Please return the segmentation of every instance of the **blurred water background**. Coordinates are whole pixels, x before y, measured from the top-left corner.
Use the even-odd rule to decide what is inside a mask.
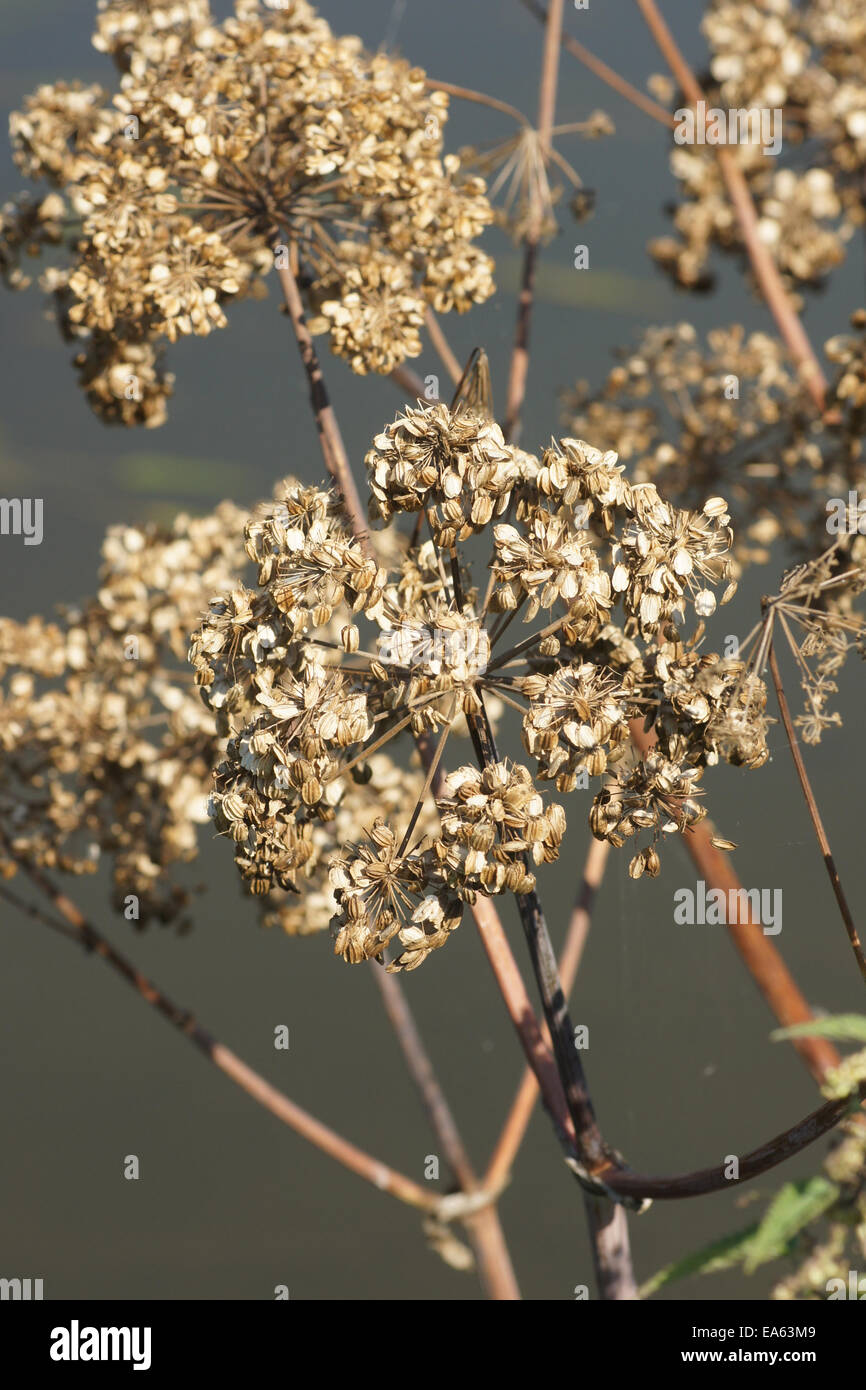
[[[473,1277],[449,1271],[423,1244],[418,1216],[332,1164],[243,1096],[102,966],[2,906],[0,1085],[7,1131],[0,1155],[0,1274],[43,1277],[47,1298],[269,1299],[285,1283],[293,1299],[448,1299],[480,1296]],[[18,617],[93,593],[105,527],[207,509],[224,496],[252,504],[287,471],[316,482],[322,471],[295,346],[274,299],[230,309],[230,329],[171,350],[177,385],[166,427],[148,433],[105,429],[87,409],[55,328],[34,293],[1,296],[0,495],[44,497],[45,542],[36,548],[8,538],[0,546],[2,612]],[[612,855],[574,997],[573,1017],[591,1029],[586,1065],[605,1135],[642,1171],[681,1172],[756,1146],[818,1104],[814,1085],[791,1053],[768,1039],[774,1023],[721,928],[674,926],[672,892],[696,877],[680,845],[669,847],[659,881],[629,882],[626,853]],[[419,1180],[434,1144],[367,975],[332,958],[327,935],[294,942],[250,922],[227,845],[207,837],[189,881],[209,884],[189,936],[152,929],[139,935],[111,915],[98,883],[81,887],[82,903],[147,974],[300,1104]],[[669,134],[563,55],[557,121],[576,122],[600,106],[616,120],[616,136],[593,143],[570,136],[561,147],[598,197],[595,216],[577,232],[569,220],[543,255],[523,443],[537,449],[559,428],[557,391],[581,378],[600,385],[618,345],[632,343],[647,325],[691,319],[700,331],[734,322],[767,329],[771,320],[731,263],[720,264],[719,290],[700,300],[677,294],[653,268],[644,245],[667,228]],[[778,726],[772,729],[773,761],[758,773],[721,768],[706,778],[713,818],[739,846],[735,861],[745,886],[784,887],[784,929],[776,941],[814,1006],[837,1012],[862,1008],[861,990]],[[483,1166],[521,1073],[521,1057],[469,919],[455,939],[404,983],[475,1161]],[[542,30],[517,0],[321,0],[334,30],[358,32],[373,49],[384,40],[440,78],[486,90],[534,114]],[[593,1279],[578,1190],[565,1172],[546,1119],[537,1113],[501,1205],[524,1297],[562,1300]],[[0,9],[0,107],[7,113],[43,80],[113,81],[112,65],[90,47],[93,0],[4,0]],[[847,720],[807,761],[856,918],[866,910],[862,866],[862,676],[852,665],[839,697]],[[655,1207],[631,1226],[638,1277],[751,1219],[782,1179],[778,1171],[739,1191]],[[501,406],[513,327],[519,259],[500,233],[489,234],[501,290],[490,304],[445,326],[461,358],[480,342],[487,349]],[[628,0],[599,2],[565,20],[579,38],[639,86],[663,64]],[[357,377],[326,355],[325,368],[350,453],[359,469],[366,444],[400,404],[390,382]],[[815,343],[846,329],[850,311],[864,303],[863,244],[857,239],[825,294],[809,296],[807,325]],[[548,918],[561,940],[589,833],[573,795],[566,852],[541,882]],[[663,1296],[698,1299],[764,1297],[775,1276],[767,1267],[747,1280],[736,1274],[679,1284]],[[746,632],[785,561],[749,575],[719,631]],[[506,135],[498,114],[453,101],[448,147]],[[695,65],[705,58],[696,0],[665,0],[665,15]],[[0,146],[0,198],[23,186],[4,145]],[[818,1145],[783,1170],[789,1178],[816,1170],[825,1146]],[[590,245],[591,271],[572,270],[574,242]],[[122,1158],[139,1155],[141,1180],[124,1181]],[[290,1051],[274,1052],[273,1027],[290,1027]],[[521,964],[526,958],[515,915],[505,915]],[[412,364],[421,375],[441,370],[430,353]]]

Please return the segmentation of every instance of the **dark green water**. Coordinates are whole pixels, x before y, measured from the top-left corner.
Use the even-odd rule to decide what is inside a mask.
[[[288,1284],[293,1299],[447,1299],[479,1296],[473,1277],[450,1272],[425,1247],[415,1215],[330,1163],[244,1097],[100,964],[1,908],[0,1085],[7,1131],[0,1158],[0,1275],[43,1277],[47,1298],[272,1298],[275,1284]],[[4,366],[0,384],[0,494],[45,498],[45,540],[40,548],[0,542],[2,611],[18,617],[93,591],[101,535],[109,523],[208,508],[225,495],[251,503],[287,471],[314,482],[322,471],[294,346],[273,302],[239,306],[227,330],[172,352],[178,387],[165,428],[148,434],[105,430],[80,398],[64,347],[33,294],[0,298]],[[605,1134],[644,1172],[683,1171],[756,1146],[816,1105],[814,1086],[792,1055],[767,1039],[773,1022],[720,930],[673,926],[672,891],[695,877],[682,849],[671,847],[659,882],[629,882],[623,855],[613,857],[574,997],[573,1017],[591,1028],[587,1068]],[[304,1106],[420,1181],[432,1141],[367,974],[333,959],[326,936],[293,943],[249,923],[226,845],[207,843],[193,876],[209,883],[194,933],[181,940],[155,930],[135,938],[92,885],[81,900],[137,963],[229,1045]],[[727,265],[715,296],[695,301],[676,295],[652,268],[644,243],[667,228],[662,204],[673,195],[666,133],[564,56],[557,120],[569,123],[602,106],[618,124],[614,139],[562,146],[599,197],[596,216],[576,235],[570,226],[546,249],[523,443],[538,448],[558,429],[556,390],[582,377],[600,383],[616,344],[631,342],[646,325],[690,317],[700,331],[734,321],[765,328],[769,318]],[[861,993],[778,728],[773,761],[757,774],[724,768],[706,779],[714,819],[740,846],[736,861],[744,884],[785,887],[784,929],[777,942],[813,1004],[836,1012],[863,1008]],[[521,1072],[521,1059],[475,935],[467,922],[448,948],[405,983],[475,1161],[484,1163]],[[434,76],[484,89],[534,112],[541,30],[515,0],[408,0],[395,42]],[[501,1208],[524,1297],[568,1300],[576,1283],[592,1283],[581,1203],[544,1118],[536,1116]],[[13,110],[41,80],[111,80],[111,65],[89,46],[92,0],[4,0],[0,12],[0,108]],[[861,868],[863,700],[856,669],[842,684],[846,722],[808,762],[856,918],[866,907]],[[631,1225],[638,1276],[741,1224],[781,1179],[773,1173],[743,1191],[654,1208]],[[566,19],[573,32],[640,86],[661,64],[629,0],[600,1]],[[446,326],[459,355],[486,345],[501,404],[514,315],[515,253],[493,234],[503,289],[490,304]],[[388,382],[356,378],[330,358],[325,367],[354,460],[400,402]],[[849,312],[863,302],[863,249],[853,243],[846,266],[807,313],[815,342],[845,329]],[[567,850],[541,887],[557,941],[564,928],[588,834],[574,805]],[[358,31],[375,48],[388,30],[393,0],[322,0],[334,29]],[[671,1297],[764,1297],[774,1273],[764,1270],[747,1281],[732,1275],[676,1286]],[[454,102],[450,147],[503,133],[498,116]],[[695,0],[668,0],[664,12],[695,63],[703,56]],[[744,633],[773,574],[751,578],[729,610],[728,630]],[[589,243],[592,259],[585,290],[571,267],[573,241]],[[5,149],[0,150],[0,196],[22,186]],[[823,1150],[820,1145],[784,1170],[788,1177],[813,1171]],[[140,1156],[141,1180],[123,1180],[123,1155]],[[291,1028],[291,1051],[273,1051],[275,1024]],[[520,961],[525,959],[516,921],[506,915]],[[422,376],[439,368],[423,357],[414,365]]]

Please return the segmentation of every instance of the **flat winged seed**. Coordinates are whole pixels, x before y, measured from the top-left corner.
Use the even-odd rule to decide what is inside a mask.
[[[702,617],[709,617],[715,612],[716,606],[716,602],[715,595],[709,590],[702,590],[697,593],[694,602],[695,612]]]
[[[332,711],[327,711],[318,721],[316,727],[316,731],[321,739],[328,741],[332,739],[337,732],[338,724],[337,714]]]
[[[727,504],[725,500],[718,496],[713,496],[706,500],[702,509],[704,515],[711,517],[717,517],[727,513]]]
[[[661,601],[658,595],[653,593],[645,593],[641,599],[640,606],[640,620],[646,627],[657,623],[661,613]]]

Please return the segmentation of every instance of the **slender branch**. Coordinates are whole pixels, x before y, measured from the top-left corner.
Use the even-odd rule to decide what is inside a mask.
[[[438,90],[460,99],[483,105],[509,115],[523,127],[528,125],[526,118],[519,110],[509,103],[479,91],[428,77],[425,81],[425,86],[430,90]]]
[[[558,977],[556,961],[538,894],[534,891],[514,895],[528,947],[559,1074],[576,1138],[578,1162],[572,1166],[580,1181],[585,1184],[596,1171],[608,1165],[612,1157],[599,1130],[581,1060],[574,1046],[574,1029],[569,1016],[565,995]],[[481,716],[467,714],[467,720],[480,767],[499,761],[483,698],[479,693]]]
[[[190,1011],[175,1004],[107,940],[84,916],[75,904],[55,886],[42,871],[20,861],[1,829],[0,836],[22,870],[52,903],[55,910],[69,925],[78,944],[98,956],[124,979],[152,1007],[195,1046],[220,1070],[260,1105],[314,1146],[379,1189],[418,1209],[433,1213],[437,1208],[440,1198],[346,1139],[308,1113],[273,1086],[203,1028]],[[56,927],[56,922],[30,905],[28,913]]]
[[[740,1185],[757,1177],[791,1158],[827,1133],[866,1099],[866,1081],[862,1081],[851,1095],[828,1102],[758,1148],[738,1158],[737,1177],[729,1176],[727,1163],[676,1176],[653,1177],[621,1170],[601,1173],[598,1177],[614,1192],[644,1199],[675,1200],[704,1195]]]
[[[607,64],[593,54],[568,33],[563,33],[562,46],[605,83],[634,105],[659,122],[672,128],[677,124],[673,115],[634,86]],[[537,0],[521,0],[525,7],[544,24],[547,20],[548,12]]]
[[[408,392],[413,399],[424,398],[425,386],[421,378],[404,364],[394,368],[389,374],[389,378],[400,389]]]
[[[746,920],[728,924],[727,931],[775,1018],[784,1027],[814,1019],[812,1011],[780,954],[749,909]],[[707,885],[726,894],[742,889],[732,865],[730,855],[713,845],[714,825],[706,818],[689,827],[683,838],[685,847]],[[791,1039],[801,1058],[819,1085],[830,1069],[839,1065],[841,1056],[829,1040],[816,1037]],[[645,733],[642,720],[633,720],[630,727],[632,739],[641,754],[646,754],[655,744],[655,732]]]
[[[828,384],[810,341],[792,304],[771,254],[759,235],[757,215],[747,181],[733,152],[723,144],[714,147],[720,170],[737,217],[748,255],[759,287],[818,410],[823,413]],[[653,0],[635,0],[658,46],[686,97],[693,105],[705,100],[702,89]]]
[[[638,1297],[631,1259],[627,1212],[623,1207],[584,1191],[584,1201],[599,1293],[604,1300],[627,1301]],[[610,848],[608,842],[591,838],[580,888],[571,916],[565,942],[559,963],[559,972],[564,994],[568,995],[573,987],[589,928],[592,905],[603,875]],[[532,1069],[527,1067],[485,1174],[485,1186],[495,1188],[506,1181],[527,1128],[538,1094],[538,1086]],[[549,1042],[549,1031],[544,1027],[545,1040]]]
[[[432,308],[428,305],[425,315],[426,326],[433,346],[455,386],[460,382],[463,375],[463,370],[451,347],[443,330]]]
[[[774,647],[772,642],[769,649],[769,665],[790,750],[800,784],[830,881],[861,975],[866,983],[866,959],[835,862],[815,797],[806,770],[792,721],[779,670]]]
[[[306,321],[301,295],[294,274],[288,266],[279,266],[277,270],[287,310],[292,322],[310,389],[310,399],[319,433],[321,445],[326,466],[343,497],[354,533],[360,538],[367,538],[368,532],[363,509],[334,412],[331,406],[317,354]]]
[[[559,973],[564,993],[568,995],[573,987],[589,928],[593,902],[602,878],[610,847],[608,842],[596,840],[593,836],[590,843],[578,896],[573,909],[559,965]],[[533,1069],[527,1067],[489,1162],[484,1180],[486,1186],[496,1188],[506,1181],[527,1129],[538,1094],[538,1085]]]
[[[464,1220],[474,1249],[481,1279],[490,1297],[498,1301],[515,1301],[521,1298],[495,1205],[495,1197],[499,1190],[486,1183],[480,1187],[450,1108],[436,1076],[434,1068],[398,979],[371,962],[373,975],[408,1068],[434,1131],[463,1192],[472,1195],[486,1190],[492,1201]]]
[[[541,220],[537,218],[525,237],[523,262],[516,328],[508,379],[504,433],[506,439],[513,442],[519,440],[522,409],[525,396],[529,362],[529,341],[536,266],[542,231]],[[563,17],[564,0],[551,0],[547,16],[539,95],[538,120],[537,125],[541,158],[549,153],[554,119]]]
[[[592,1247],[596,1278],[601,1298],[606,1301],[634,1301],[639,1297],[631,1259],[627,1212],[622,1205],[584,1192],[584,1199]]]
[[[550,1045],[543,1034],[497,911],[490,898],[479,894],[471,909],[482,945],[523,1051],[536,1079],[543,1104],[551,1120],[567,1161],[572,1163],[577,1157],[576,1136],[573,1123],[569,1114],[562,1085]]]

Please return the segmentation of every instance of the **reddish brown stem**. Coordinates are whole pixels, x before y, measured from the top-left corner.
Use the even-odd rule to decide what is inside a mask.
[[[288,266],[279,266],[277,270],[287,310],[292,322],[309,386],[311,403],[319,434],[325,464],[343,497],[354,533],[360,538],[366,538],[368,530],[363,509],[334,412],[331,406],[317,354],[307,324],[300,292],[294,275]]]
[[[779,670],[774,647],[771,641],[769,652],[769,664],[781,715],[793,761],[829,878],[850,943],[862,977],[866,983],[866,959],[834,859],[817,803],[812,790],[793,725]]]
[[[297,1105],[263,1078],[203,1028],[189,1011],[175,1004],[108,941],[84,916],[73,902],[56,888],[42,871],[22,863],[22,870],[53,904],[55,910],[72,929],[78,944],[98,956],[115,971],[152,1007],[189,1040],[220,1070],[260,1105],[314,1146],[379,1189],[420,1210],[435,1213],[439,1200],[437,1196],[344,1138]],[[27,904],[18,904],[31,915],[45,920],[39,909]]]
[[[602,878],[610,846],[593,838],[589,848],[579,894],[571,915],[569,926],[559,964],[559,974],[563,991],[567,997],[572,989],[588,932],[593,901]],[[538,1084],[533,1068],[527,1067],[492,1155],[485,1176],[485,1186],[496,1188],[506,1181],[528,1126],[538,1095]],[[544,1029],[545,1040],[549,1045],[549,1033]]]
[[[562,37],[562,45],[567,51],[604,82],[631,103],[659,122],[673,128],[676,123],[674,116],[662,106],[648,97],[566,32]],[[536,0],[521,0],[525,7],[543,23],[547,23],[548,11]]]
[[[757,986],[778,1022],[785,1027],[812,1020],[814,1014],[775,946],[763,932],[761,924],[749,914],[747,920],[729,924],[727,930]],[[742,888],[732,865],[730,854],[712,844],[714,829],[711,822],[705,818],[691,827],[683,837],[685,847],[708,887],[727,893]],[[820,1084],[829,1069],[838,1065],[841,1059],[835,1047],[827,1039],[811,1037],[791,1040],[815,1080]],[[655,745],[655,735],[644,731],[643,722],[638,720],[631,723],[632,740],[643,755]]]
[[[426,325],[432,344],[454,385],[459,383],[463,375],[463,371],[432,308],[428,306],[425,317]]]
[[[519,439],[521,418],[529,366],[529,342],[534,290],[535,273],[542,228],[539,223],[530,228],[525,240],[516,329],[508,381],[504,432],[507,440],[515,442]],[[555,111],[558,71],[563,21],[563,0],[551,0],[547,17],[539,94],[538,121],[537,126],[542,157],[549,153]]]
[[[371,967],[387,1014],[399,1043],[408,1068],[434,1131],[463,1192],[476,1195],[482,1191],[450,1108],[436,1076],[433,1066],[398,979],[374,963]],[[497,1190],[485,1182],[484,1189],[491,1194],[491,1201],[465,1220],[466,1229],[474,1250],[481,1280],[490,1298],[497,1301],[519,1301],[520,1293],[495,1204]]]
[[[745,245],[759,287],[790,353],[818,410],[823,413],[828,384],[807,334],[791,302],[772,256],[758,233],[758,218],[748,185],[732,150],[722,145],[713,146],[719,162],[719,167],[738,220]],[[693,105],[705,100],[702,89],[653,0],[635,0],[659,48],[686,97]]]

